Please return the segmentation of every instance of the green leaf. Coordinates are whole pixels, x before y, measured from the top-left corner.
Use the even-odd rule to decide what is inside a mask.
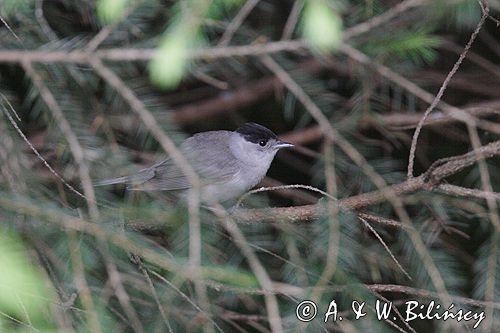
[[[108,24],[113,22],[121,17],[129,4],[129,0],[99,0],[97,4],[97,13],[99,17],[102,22]]]
[[[306,5],[302,19],[302,29],[301,29],[303,38],[308,41],[312,48],[317,51],[323,53],[331,51],[335,49],[341,41],[342,31],[342,20],[339,14],[331,8],[323,0],[309,0]]]
[[[2,231],[0,234],[0,267],[2,267],[2,274],[0,274],[0,312],[8,314],[27,322],[38,328],[47,328],[51,326],[49,318],[50,318],[49,306],[48,302],[51,298],[44,276],[35,268],[28,258],[26,250],[21,240],[15,235]]]
[[[173,33],[168,35],[163,41],[159,47],[156,55],[149,65],[150,77],[153,83],[162,88],[168,89],[177,87],[181,81],[185,73],[188,66],[187,58],[189,41],[180,34]]]
[[[190,65],[189,54],[190,49],[201,44],[201,39],[198,33],[198,27],[190,25],[189,22],[179,22],[174,28],[169,31],[161,42],[156,54],[149,65],[149,71],[152,82],[159,87],[165,89],[172,89],[178,86],[182,80]]]

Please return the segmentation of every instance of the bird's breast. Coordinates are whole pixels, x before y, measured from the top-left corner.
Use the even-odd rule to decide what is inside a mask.
[[[248,166],[243,166],[230,180],[224,183],[204,185],[201,191],[201,199],[208,203],[221,202],[238,197],[258,184],[265,175],[267,170],[257,168]]]

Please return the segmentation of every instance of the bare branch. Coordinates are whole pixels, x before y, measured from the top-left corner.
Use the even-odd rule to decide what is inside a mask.
[[[200,299],[200,302],[205,311],[208,311],[209,304],[206,294],[206,290],[201,275],[195,275],[201,263],[201,232],[199,211],[200,201],[200,179],[194,170],[186,159],[175,145],[171,138],[167,136],[158,124],[154,117],[151,113],[137,97],[132,90],[125,85],[121,79],[99,61],[94,59],[92,65],[98,74],[109,84],[114,87],[129,104],[131,108],[135,111],[146,126],[164,149],[184,174],[189,181],[191,185],[188,195],[189,223],[190,227],[190,263],[193,268],[195,286]]]
[[[431,191],[435,189],[439,190],[441,186],[439,183],[446,178],[476,163],[478,156],[475,151],[450,158],[436,161],[423,175],[409,179],[399,184],[390,186],[388,190],[398,196],[405,194],[414,193],[422,190]],[[234,218],[241,222],[283,221],[290,222],[311,221],[325,212],[321,206],[317,205],[303,205],[303,206],[261,209],[239,209],[233,213]],[[383,202],[386,198],[380,190],[338,200],[338,204],[341,209],[352,210],[358,210],[365,207]],[[478,149],[482,157],[487,158],[500,155],[500,141],[495,141]],[[445,186],[445,189],[450,188]]]
[[[65,136],[67,140],[76,163],[77,163],[80,177],[82,182],[83,189],[89,210],[89,212],[93,220],[96,220],[99,214],[98,212],[95,195],[90,176],[89,169],[84,154],[83,149],[79,142],[77,137],[66,118],[63,111],[50,91],[44,83],[42,79],[29,62],[23,62],[22,64],[25,71],[39,91],[40,95],[48,107]]]
[[[32,50],[28,51],[20,50],[4,50],[0,51],[0,63],[40,62],[41,63],[69,63],[86,64],[97,60],[104,61],[149,61],[155,57],[157,49],[140,49],[116,48],[112,49],[98,50],[92,53],[81,50],[67,52],[63,51],[40,51]],[[281,41],[262,44],[257,44],[229,47],[220,47],[201,49],[194,49],[188,52],[187,57],[191,59],[208,59],[258,55],[286,51],[295,51],[306,48],[306,42],[298,40],[291,41]]]
[[[241,25],[245,19],[259,2],[261,0],[247,0],[245,4],[242,6],[240,10],[228,26],[220,40],[217,45],[220,46],[227,46],[230,42],[234,34]]]
[[[398,4],[390,9],[386,11],[382,14],[374,17],[364,22],[350,28],[345,31],[343,35],[343,39],[347,40],[359,35],[370,31],[378,26],[382,25],[403,12],[415,7],[421,6],[430,1],[428,0],[407,0]]]
[[[431,298],[438,297],[436,293],[427,290],[419,289],[405,286],[390,284],[375,284],[371,285],[366,285],[367,288],[373,291],[382,292],[394,292],[406,294],[419,296],[420,297]],[[453,300],[458,303],[471,305],[479,307],[491,306],[496,309],[500,309],[500,303],[487,302],[483,302],[478,300],[467,298],[459,296],[452,296]]]
[[[488,192],[475,189],[466,188],[450,184],[441,184],[436,188],[441,192],[451,195],[471,198],[473,197],[482,199],[491,198],[495,200],[500,201],[500,193],[494,192]]]
[[[292,38],[293,34],[294,31],[298,21],[299,15],[304,5],[304,0],[295,0],[294,3],[284,27],[282,35],[281,40],[288,40]]]
[[[114,261],[111,253],[109,247],[108,243],[101,240],[99,243],[100,244],[99,249],[103,257],[108,275],[112,286],[119,301],[126,314],[130,321],[131,325],[134,329],[136,331],[140,333],[144,333],[145,331],[139,317],[137,313],[133,307],[130,301],[130,297],[123,283],[121,275]]]
[[[488,15],[487,11],[482,16],[476,28],[472,34],[462,53],[460,54],[459,58],[455,63],[453,67],[448,74],[446,78],[442,84],[437,94],[419,122],[413,136],[410,152],[409,159],[407,176],[410,178],[413,177],[413,169],[415,154],[417,146],[417,142],[419,134],[425,121],[427,117],[439,103],[450,81],[453,76],[458,70],[462,62],[465,58],[467,54],[483,25]],[[470,121],[466,122],[470,124]]]
[[[78,291],[78,295],[80,298],[83,306],[86,311],[85,312],[90,328],[93,332],[100,333],[102,332],[102,328],[100,324],[90,289],[86,280],[85,272],[79,240],[77,238],[77,234],[74,229],[69,229],[68,231],[69,250],[72,266],[74,273],[74,283]]]
[[[111,24],[104,27],[87,43],[85,51],[90,53],[95,51],[101,43],[103,43],[106,39],[121,22],[131,14],[142,1],[135,1],[129,5],[125,11],[123,12],[119,18],[114,20]]]
[[[340,223],[338,218],[339,212],[339,208],[336,201],[337,191],[337,185],[335,177],[333,143],[330,139],[326,139],[323,147],[325,163],[324,171],[329,199],[332,198],[335,200],[328,200],[327,206],[329,225],[329,234],[327,254],[325,261],[326,263],[324,268],[318,280],[316,285],[311,294],[311,299],[318,301],[321,297],[321,287],[327,285],[334,275],[337,267],[340,243]]]
[[[219,217],[225,228],[230,234],[238,247],[246,258],[252,270],[256,276],[259,282],[264,289],[271,290],[273,289],[273,284],[266,270],[250,246],[244,235],[239,228],[231,216],[229,216],[220,204],[214,207],[214,213]],[[265,294],[265,301],[268,313],[268,317],[272,332],[283,332],[282,323],[277,300],[274,294]]]
[[[383,196],[391,203],[398,217],[408,228],[404,229],[408,235],[423,262],[428,274],[436,288],[442,296],[445,303],[450,303],[444,282],[439,271],[435,265],[418,231],[414,228],[401,200],[387,185],[385,181],[373,168],[360,153],[331,126],[329,120],[312,100],[287,72],[282,69],[269,55],[261,56],[261,62],[272,71],[297,98],[316,121],[322,130],[323,134],[339,146],[362,170],[379,189]]]
[[[346,44],[341,44],[339,50],[358,62],[372,67],[376,72],[420,99],[431,105],[435,97],[433,95],[389,68],[381,64],[373,62],[368,56],[356,49]],[[464,123],[471,122],[475,122],[478,127],[497,134],[500,134],[500,124],[489,122],[484,120],[478,119],[459,108],[450,105],[440,100],[437,106],[447,115]]]

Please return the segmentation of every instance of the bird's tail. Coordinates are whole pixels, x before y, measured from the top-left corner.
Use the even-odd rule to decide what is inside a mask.
[[[102,180],[94,183],[94,186],[104,186],[118,184],[128,184],[131,182],[131,178],[128,176],[123,176],[125,177],[120,177]]]

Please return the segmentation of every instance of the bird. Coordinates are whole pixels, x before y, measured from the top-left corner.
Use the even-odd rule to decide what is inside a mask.
[[[180,151],[199,176],[201,181],[200,194],[201,201],[210,204],[224,202],[238,197],[258,184],[266,174],[276,154],[280,149],[294,147],[291,143],[280,140],[275,133],[263,126],[252,122],[244,124],[233,131],[221,130],[197,133],[186,139],[180,146]],[[182,171],[170,157],[147,168],[141,170],[134,175],[115,178],[99,181],[96,185],[100,186],[118,184],[126,184],[127,190],[150,191],[167,191],[176,193],[176,197],[185,197],[188,189],[192,187],[189,181]]]

